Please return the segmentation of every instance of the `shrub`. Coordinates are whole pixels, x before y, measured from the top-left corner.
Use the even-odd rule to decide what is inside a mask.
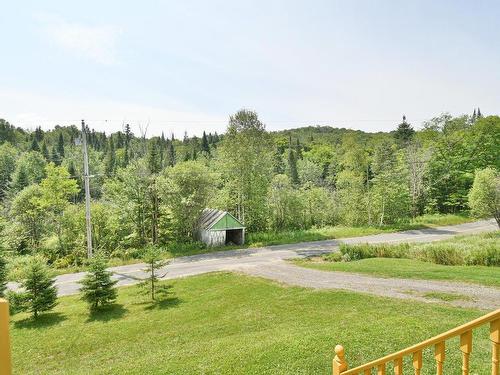
[[[89,263],[89,271],[81,282],[82,286],[81,288],[82,296],[81,298],[88,303],[91,311],[96,310],[102,307],[112,304],[117,299],[117,292],[114,286],[117,282],[116,280],[111,280],[112,273],[106,270],[107,266],[107,262],[103,256],[98,254],[91,259]]]
[[[54,284],[54,280],[50,276],[48,267],[43,258],[34,257],[29,263],[25,272],[26,279],[21,284],[25,290],[24,297],[26,302],[23,306],[26,310],[30,311],[35,319],[37,318],[40,312],[48,311],[54,308],[57,303],[57,290]]]
[[[410,248],[409,244],[404,243],[404,244],[391,245],[387,244],[377,244],[373,245],[367,244],[356,244],[352,245],[348,244],[340,244],[340,252],[344,255],[348,255],[351,260],[358,260],[362,259],[378,257],[395,258],[400,258],[407,257]]]

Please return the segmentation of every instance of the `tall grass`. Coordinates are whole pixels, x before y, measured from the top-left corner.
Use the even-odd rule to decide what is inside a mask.
[[[500,231],[476,235],[462,236],[447,240],[422,244],[418,243],[410,244],[405,243],[396,245],[384,244],[368,245],[370,244],[360,244],[352,245],[342,244],[340,247],[341,257],[333,254],[326,255],[324,259],[328,261],[336,261],[343,260],[345,261],[379,257],[390,258],[403,258],[414,259],[444,265],[467,265],[500,266]]]

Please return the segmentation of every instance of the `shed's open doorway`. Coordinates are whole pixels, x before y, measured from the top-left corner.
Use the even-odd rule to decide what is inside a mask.
[[[225,244],[227,245],[232,244],[239,245],[243,245],[244,241],[243,234],[243,229],[228,229],[230,230],[226,230],[226,237]]]

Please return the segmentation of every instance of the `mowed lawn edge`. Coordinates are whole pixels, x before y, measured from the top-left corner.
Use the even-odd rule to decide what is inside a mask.
[[[11,321],[14,368],[14,374],[145,374],[331,374],[332,347],[339,343],[345,345],[350,365],[356,365],[410,345],[483,315],[480,311],[453,308],[437,304],[429,304],[389,299],[342,291],[320,291],[303,288],[282,286],[259,278],[227,273],[215,273],[169,281],[173,287],[170,299],[153,305],[137,286],[119,288],[119,299],[112,309],[90,317],[86,305],[75,296],[61,298],[55,310],[34,322],[25,314],[15,315]],[[487,330],[483,329],[474,335],[475,347],[471,367],[478,373],[486,373],[488,360],[490,356]],[[460,363],[460,350],[449,346],[448,363]],[[432,353],[428,352],[425,356],[430,375],[434,370]]]
[[[368,258],[360,260],[347,262],[333,262],[318,260],[306,260],[302,259],[292,260],[293,264],[299,266],[323,271],[356,273],[387,278],[417,279],[424,280],[435,280],[476,284],[500,288],[500,267],[476,266],[455,266],[441,265],[412,259],[396,258]]]

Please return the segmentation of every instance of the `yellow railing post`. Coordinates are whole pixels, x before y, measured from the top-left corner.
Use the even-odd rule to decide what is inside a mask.
[[[6,300],[0,299],[0,375],[11,375],[12,370],[11,367],[10,337],[9,334],[9,311],[8,304]]]
[[[491,322],[490,327],[490,337],[492,344],[492,375],[500,375],[500,319]]]
[[[334,350],[335,352],[335,356],[333,360],[333,375],[339,375],[343,372],[346,371],[348,366],[346,360],[345,362],[345,357],[344,348],[340,345],[336,345]]]

